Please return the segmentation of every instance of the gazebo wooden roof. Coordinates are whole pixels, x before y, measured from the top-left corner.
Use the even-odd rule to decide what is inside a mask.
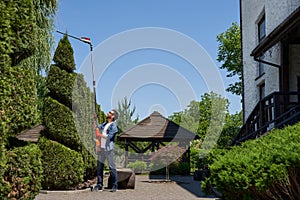
[[[137,154],[142,155],[149,150],[153,151],[158,150],[161,146],[165,146],[164,142],[178,142],[180,146],[187,148],[185,156],[189,165],[190,161],[190,149],[189,145],[192,140],[200,138],[197,135],[184,128],[161,115],[159,112],[155,111],[151,115],[139,122],[135,125],[123,132],[118,136],[118,140],[125,141],[125,165],[127,165],[129,157],[128,154],[129,147],[133,149]],[[149,145],[143,149],[141,149],[133,142],[149,142]]]
[[[149,116],[132,127],[121,133],[118,138],[123,141],[161,141],[168,142],[173,141],[188,142],[197,138],[198,136],[186,129],[182,127],[168,119],[162,116],[159,112],[155,111]]]
[[[40,133],[44,128],[45,127],[41,124],[39,125],[38,125],[30,129],[22,131],[21,133],[17,134],[16,138],[20,140],[33,142],[37,142],[39,138],[40,134]]]

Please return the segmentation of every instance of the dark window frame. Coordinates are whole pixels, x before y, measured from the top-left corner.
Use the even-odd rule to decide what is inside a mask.
[[[257,25],[258,25],[258,41],[261,42],[266,36],[266,21],[265,14],[264,14],[259,21]]]
[[[265,89],[265,82],[261,83],[258,87],[259,87],[259,100],[261,100],[266,96]]]

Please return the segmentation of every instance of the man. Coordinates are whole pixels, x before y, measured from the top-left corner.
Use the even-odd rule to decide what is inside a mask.
[[[111,172],[112,183],[112,187],[111,192],[116,192],[117,188],[117,183],[118,181],[116,167],[114,160],[114,143],[115,137],[118,131],[117,126],[115,122],[118,118],[118,113],[116,110],[112,109],[111,111],[107,113],[106,122],[98,126],[98,127],[101,131],[100,138],[101,136],[101,141],[100,145],[101,145],[100,151],[97,152],[98,156],[97,167],[97,184],[93,189],[93,191],[102,191],[103,187],[103,172],[105,159],[107,159],[109,168]]]

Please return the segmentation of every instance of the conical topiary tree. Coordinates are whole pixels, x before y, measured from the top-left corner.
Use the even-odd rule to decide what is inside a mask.
[[[39,140],[41,148],[44,152],[44,166],[52,166],[53,170],[45,170],[47,174],[47,181],[45,181],[43,187],[49,189],[66,189],[82,181],[82,176],[86,179],[93,177],[96,171],[96,161],[93,156],[87,148],[87,142],[92,141],[92,124],[93,117],[92,102],[93,96],[86,84],[82,75],[74,74],[75,66],[72,47],[66,34],[60,41],[54,55],[54,63],[51,67],[47,79],[47,87],[49,91],[48,97],[46,97],[44,103],[43,122],[45,126],[44,136],[48,139]],[[76,165],[70,165],[71,160],[70,156],[74,150],[81,155]],[[61,176],[66,173],[65,169],[58,166],[57,168],[53,167],[57,163],[59,164],[64,162],[68,168],[68,176]],[[52,153],[52,159],[46,158],[52,150],[47,148],[54,147],[60,149],[58,154]],[[56,145],[50,145],[48,140],[56,141]],[[70,181],[70,176],[74,177]],[[54,169],[55,169],[55,175],[53,175]],[[55,182],[60,179],[59,183]]]

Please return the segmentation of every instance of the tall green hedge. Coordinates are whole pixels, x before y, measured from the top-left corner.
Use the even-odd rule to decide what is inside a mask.
[[[23,130],[30,128],[35,125],[40,121],[38,108],[37,107],[37,96],[36,85],[34,77],[34,70],[31,68],[19,66],[9,67],[5,69],[1,82],[3,81],[6,87],[1,89],[1,96],[4,98],[1,98],[1,109],[3,113],[2,119],[7,122],[6,125],[7,125],[8,133],[11,137],[15,135]]]
[[[6,127],[4,122],[0,122],[0,198],[4,198],[6,196],[1,196],[1,194],[7,194],[9,191],[9,184],[4,179],[4,173],[6,172],[7,168],[7,162],[5,145],[6,141],[6,131],[7,133]]]
[[[83,160],[81,154],[57,142],[49,140],[43,137],[41,137],[38,144],[42,152],[42,162],[44,167],[44,171],[43,188],[46,189],[54,189],[63,190],[72,188],[83,180],[84,173],[85,169]]]
[[[235,146],[223,156],[219,156],[215,159],[213,164],[209,166],[211,171],[212,176],[203,184],[204,189],[209,189],[210,184],[214,185],[227,199],[298,199],[300,194],[299,188],[300,184],[300,156],[300,124],[287,127],[281,130],[275,130],[270,132],[265,136],[259,139],[245,142],[240,146]]]
[[[41,184],[43,177],[43,172],[41,160],[41,152],[37,145],[34,144],[15,148],[12,150],[8,151],[7,156],[7,167],[4,174],[4,179],[8,186],[8,190],[1,192],[0,197],[2,199],[34,199],[37,194],[41,188]]]

